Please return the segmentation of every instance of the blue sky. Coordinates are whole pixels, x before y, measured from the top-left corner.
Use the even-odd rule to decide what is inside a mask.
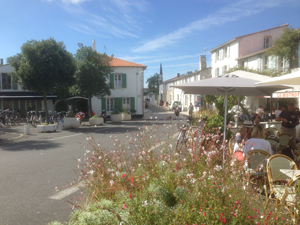
[[[207,63],[209,67],[211,57],[209,50],[238,36],[247,34],[289,23],[294,28],[300,28],[300,0],[294,0],[151,0],[0,0],[1,29],[0,42],[0,58],[4,58],[4,64],[7,57],[20,53],[22,44],[32,39],[37,40],[47,39],[52,37],[57,41],[63,41],[68,51],[74,54],[78,48],[78,43],[82,43],[87,46],[92,46],[92,40],[95,39],[98,52],[105,52],[118,58],[146,65],[145,81],[160,70],[160,63],[162,63],[164,80],[175,77],[177,73],[184,74],[188,71],[196,71],[199,67],[199,56],[204,55],[206,50]]]

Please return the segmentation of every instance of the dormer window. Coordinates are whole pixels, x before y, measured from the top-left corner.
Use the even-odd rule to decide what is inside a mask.
[[[271,36],[265,36],[264,39],[264,48],[268,48],[271,47]]]

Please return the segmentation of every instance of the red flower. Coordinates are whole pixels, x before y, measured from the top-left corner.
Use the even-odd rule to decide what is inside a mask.
[[[239,201],[236,201],[236,204],[239,204]]]
[[[204,211],[203,215],[206,216],[206,213]]]
[[[217,183],[213,182],[213,186],[214,185]]]
[[[149,213],[151,213],[151,210],[149,210]]]
[[[123,173],[122,178],[125,178],[126,176],[126,174],[124,174]]]
[[[132,197],[131,193],[130,195],[129,193],[129,199],[133,198]]]
[[[223,219],[223,223],[227,223],[226,218],[225,216]]]
[[[252,216],[248,216],[249,220],[251,217]]]

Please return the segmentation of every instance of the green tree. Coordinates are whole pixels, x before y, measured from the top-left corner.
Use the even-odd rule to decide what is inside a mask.
[[[267,54],[269,55],[273,55],[281,57],[283,59],[289,63],[289,71],[294,68],[296,68],[299,66],[298,63],[299,59],[298,58],[298,49],[300,38],[300,28],[296,29],[295,29],[291,27],[284,30],[283,34],[278,38],[274,41],[273,45],[274,45],[272,48],[268,49]]]
[[[45,110],[47,122],[49,122],[47,99],[47,93],[55,93],[62,87],[68,87],[73,85],[75,81],[74,74],[76,70],[76,66],[72,54],[65,49],[63,42],[57,42],[52,38],[40,41],[32,40],[22,45],[20,54],[7,58],[7,62],[15,69],[10,74],[15,82],[20,84],[21,88],[24,90],[30,90],[36,92],[43,92]]]
[[[148,92],[154,92],[157,96],[159,93],[159,86],[161,83],[162,82],[160,74],[157,73],[155,74],[149,78],[147,79],[146,83],[148,83]]]
[[[77,68],[75,75],[76,80],[76,84],[72,88],[72,92],[77,95],[86,96],[89,100],[88,113],[91,117],[92,108],[91,99],[94,95],[99,98],[103,97],[106,95],[110,95],[110,86],[106,82],[109,77],[110,73],[113,71],[111,65],[110,67],[110,62],[114,56],[110,57],[105,54],[100,54],[95,51],[90,47],[84,46],[80,43],[78,44],[79,48],[75,56]]]

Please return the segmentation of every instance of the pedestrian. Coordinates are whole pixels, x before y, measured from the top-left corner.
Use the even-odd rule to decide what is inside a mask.
[[[292,135],[291,146],[291,147],[294,151],[296,148],[296,127],[299,123],[299,113],[294,110],[295,108],[295,104],[291,102],[291,103],[288,104],[288,109],[281,112],[277,118],[276,117],[276,121],[282,121],[281,133],[288,133]]]
[[[192,103],[190,103],[189,108],[189,117],[192,118],[192,116],[194,108]]]
[[[176,119],[176,120],[180,120],[179,119],[180,110],[178,106],[177,106],[174,111]]]

